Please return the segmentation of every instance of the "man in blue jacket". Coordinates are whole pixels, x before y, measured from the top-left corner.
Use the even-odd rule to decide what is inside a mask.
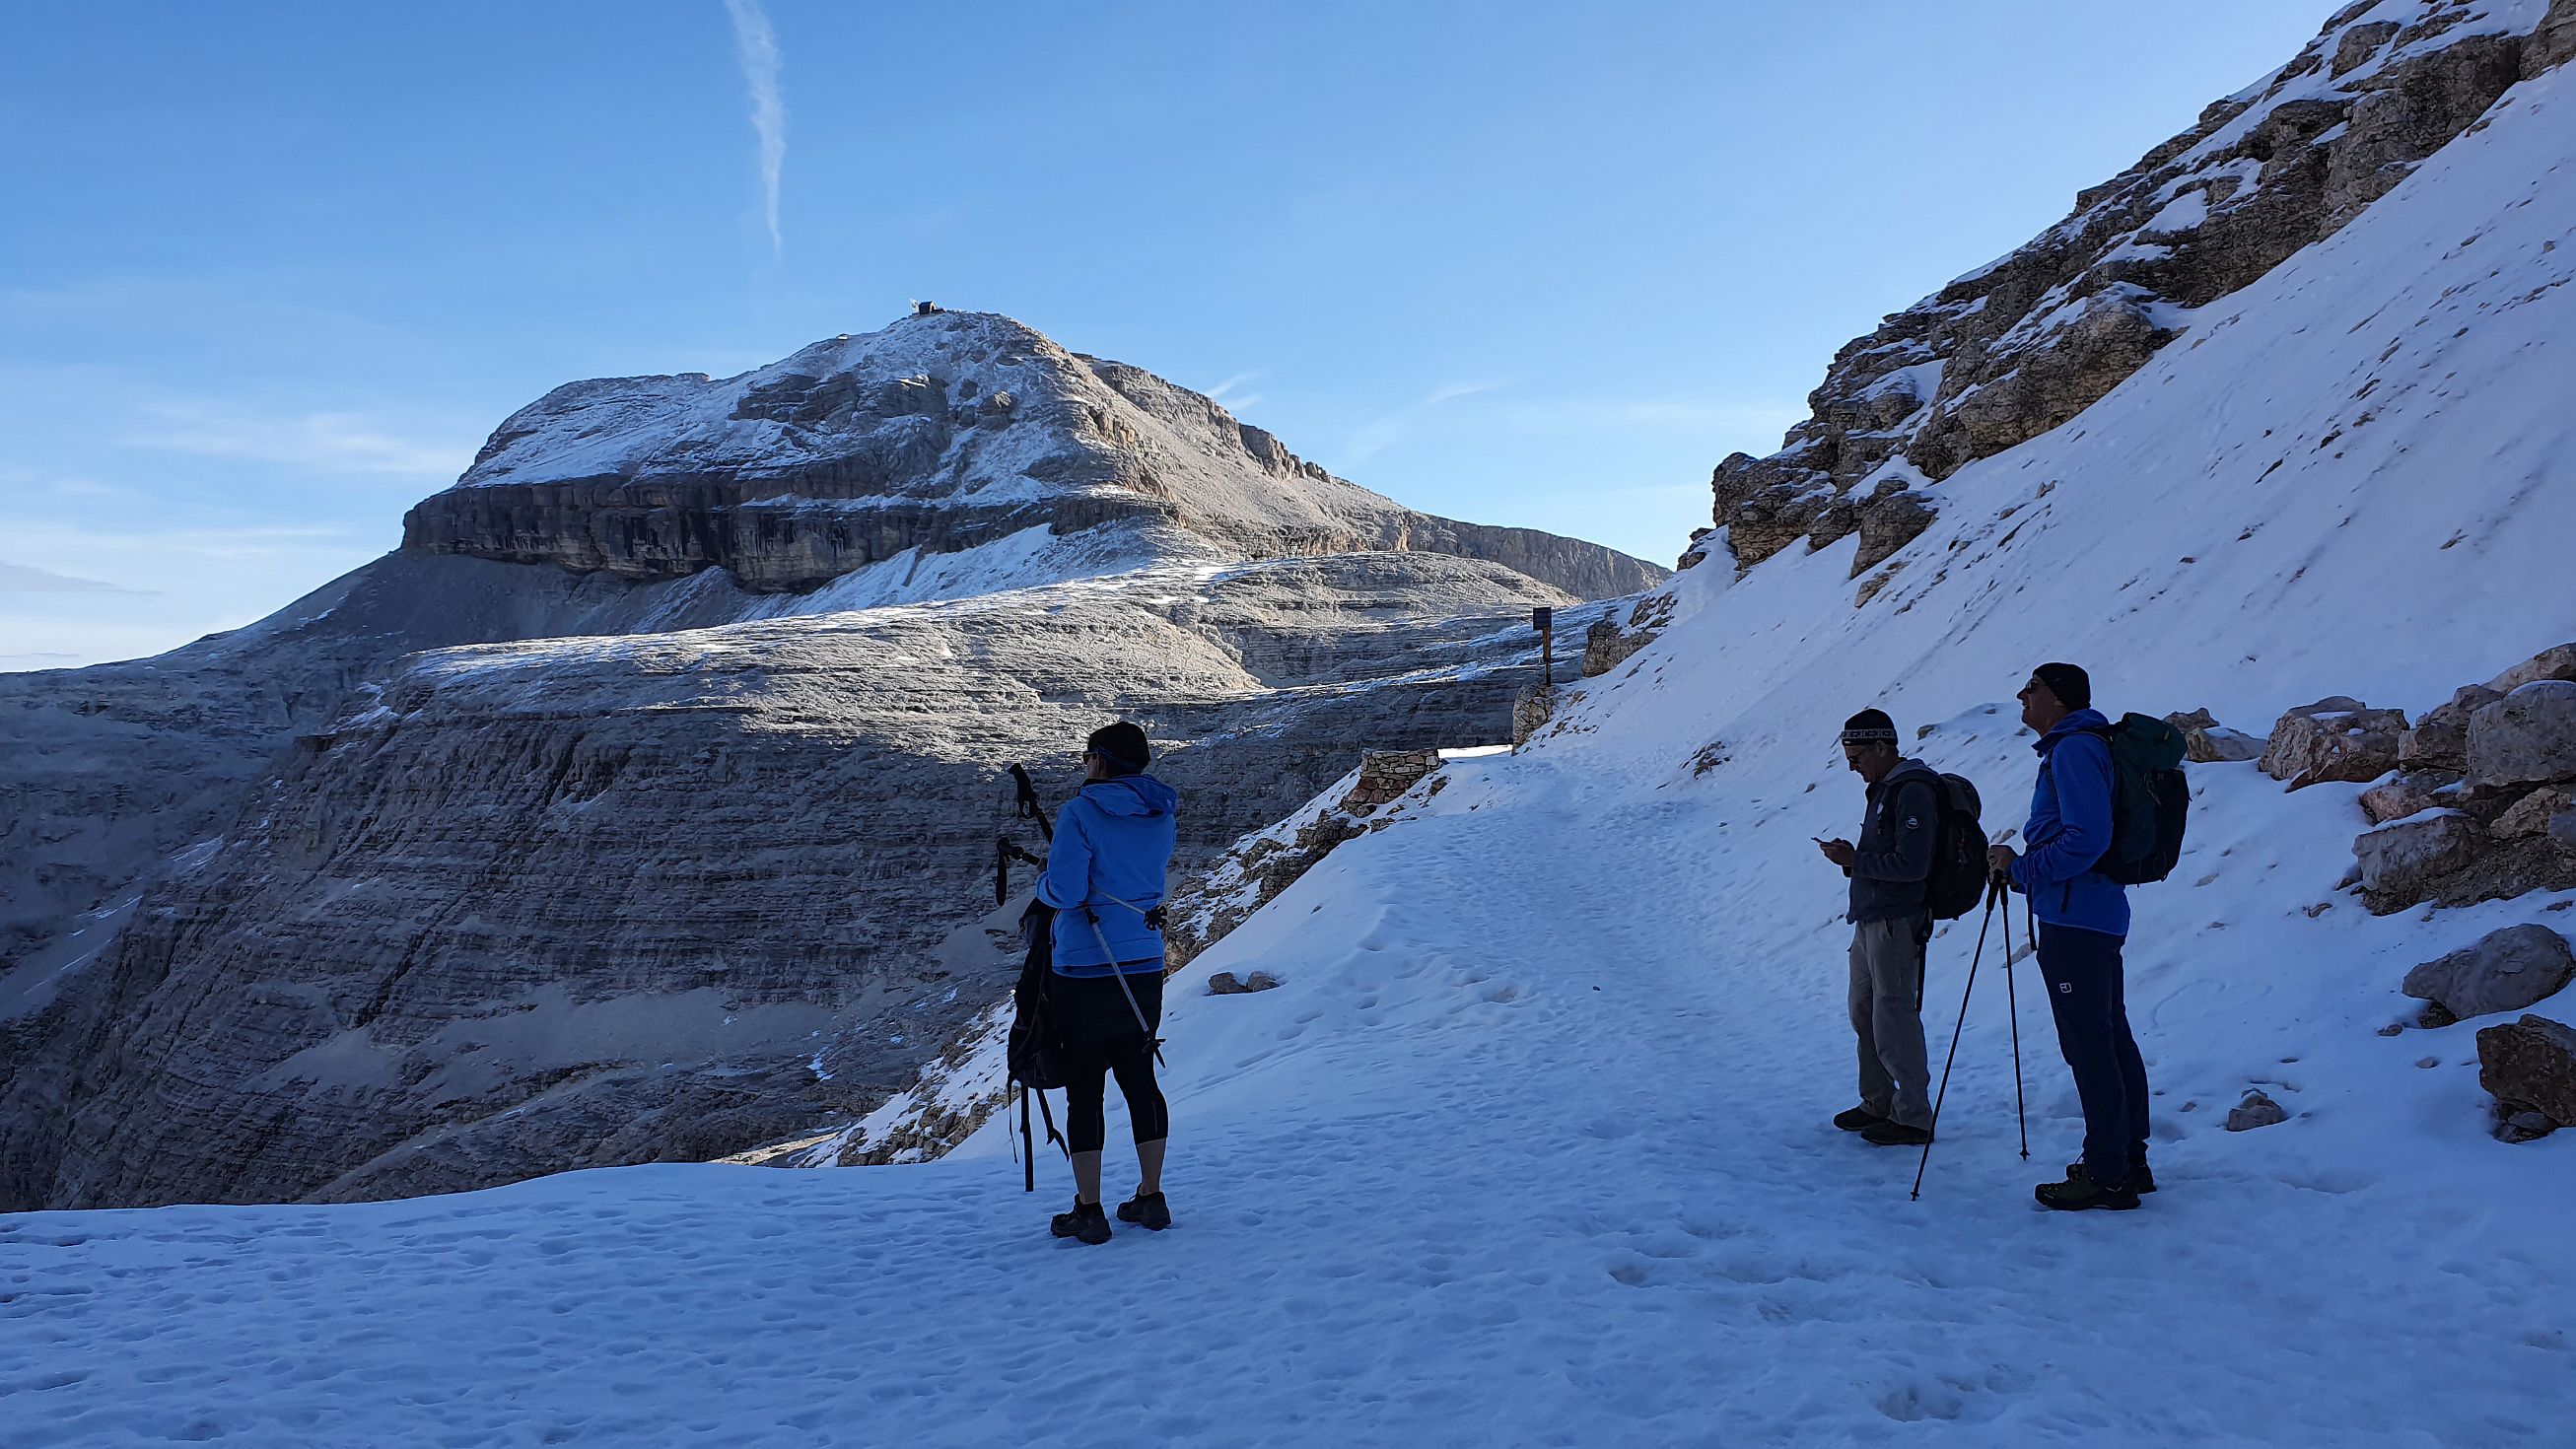
[[[2094,868],[2112,844],[2114,781],[2106,717],[2092,709],[2089,677],[2072,663],[2039,665],[2020,692],[2023,722],[2041,735],[2034,748],[2041,758],[2024,839],[2027,855],[1999,845],[1989,851],[1990,868],[2027,896],[2037,919],[2036,948],[2065,1057],[2075,1077],[2086,1128],[2081,1161],[2069,1165],[2066,1180],[2036,1187],[2037,1201],[2053,1210],[2132,1209],[2155,1186],[2146,1161],[2149,1095],[2143,1064],[2125,1013],[2122,953],[2131,918],[2123,887]]]
[[[1161,1230],[1172,1220],[1159,1182],[1168,1136],[1168,1109],[1154,1074],[1155,1034],[1162,1010],[1164,950],[1159,912],[1176,837],[1176,792],[1146,772],[1151,752],[1142,728],[1122,720],[1091,733],[1083,753],[1087,783],[1059,812],[1036,901],[1056,912],[1051,926],[1049,1016],[1067,1065],[1068,1145],[1078,1194],[1073,1210],[1053,1217],[1052,1233],[1094,1245],[1112,1235],[1099,1200],[1105,1128],[1105,1077],[1114,1074],[1128,1107],[1141,1176],[1136,1196],[1117,1209],[1119,1219]]]

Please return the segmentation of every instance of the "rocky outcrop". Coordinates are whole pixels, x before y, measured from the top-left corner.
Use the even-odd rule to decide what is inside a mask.
[[[1364,551],[1427,551],[1496,562],[1582,597],[1611,597],[1651,587],[1666,571],[1599,546],[1529,530],[1469,524],[1410,511],[1293,456],[1273,435],[1235,420],[1217,403],[1131,366],[1073,354],[1027,326],[996,315],[944,311],[907,317],[878,332],[817,343],[772,366],[724,380],[697,375],[589,380],[560,387],[502,423],[456,486],[417,505],[406,519],[404,548],[659,580],[720,568],[751,591],[808,591],[875,563],[982,548],[1036,528],[1058,538],[1110,527],[1183,529],[1235,557],[1264,558]]]
[[[1660,591],[1640,600],[1630,609],[1624,628],[1614,612],[1591,625],[1587,632],[1580,670],[1582,677],[1595,677],[1616,668],[1657,639],[1669,622],[1677,602],[1672,594]]]
[[[2529,1007],[2552,996],[2576,978],[2576,955],[2559,933],[2534,923],[2497,929],[2471,945],[2415,967],[2405,979],[2401,990],[2409,997],[2439,1003],[2455,1020]]]
[[[2227,1113],[2224,1125],[2229,1132],[2241,1132],[2279,1124],[2288,1120],[2289,1113],[2279,1104],[2260,1089],[2249,1089],[2239,1104]]]
[[[2360,804],[2375,828],[2356,839],[2357,877],[2372,911],[2384,914],[2426,901],[2452,906],[2576,886],[2576,676],[2576,646],[2560,645],[2536,654],[2484,685],[2465,686],[2398,736],[2395,755],[2407,767],[2361,793]],[[2319,720],[2342,722],[2346,768],[2329,778],[2354,778],[2381,757],[2381,730],[2353,710],[2318,714]],[[2293,729],[2293,716],[2274,737],[2287,767],[2330,756],[2333,728],[2305,722]],[[2354,704],[2338,698],[2310,710]]]
[[[2510,85],[2567,59],[2567,0],[2540,16],[2532,7],[2495,0],[2420,0],[2413,5],[2355,4],[2336,16],[2292,62],[2244,93],[2210,104],[2193,127],[2154,148],[2125,173],[2077,195],[2074,213],[2032,242],[1904,310],[1841,349],[1809,401],[1811,412],[1769,457],[1732,454],[1713,473],[1713,521],[1722,532],[1694,542],[1690,561],[1723,536],[1742,570],[1803,539],[1818,548],[1858,530],[1864,540],[1855,576],[1901,543],[1950,473],[2063,424],[2133,373],[2184,326],[2183,314],[2245,286],[2300,250],[2333,234],[2434,151],[2472,126]],[[1872,511],[1903,509],[1908,522],[1873,535],[1862,523]]]

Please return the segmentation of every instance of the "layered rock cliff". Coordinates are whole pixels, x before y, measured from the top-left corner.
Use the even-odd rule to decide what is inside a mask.
[[[1857,533],[1856,578],[1920,535],[1938,506],[1938,484],[1961,467],[2057,428],[2139,369],[2188,319],[2344,225],[2432,153],[2472,126],[2507,88],[2576,54],[2576,0],[2364,0],[2339,12],[2294,60],[2244,91],[2208,105],[2193,127],[2157,146],[2121,175],[2079,194],[2072,214],[2030,243],[1904,310],[1840,350],[1809,401],[1812,411],[1768,458],[1731,454],[1713,473],[1713,524],[1740,571],[1803,539],[1816,548]],[[1702,534],[1682,562],[1697,564],[1715,543]]]
[[[1042,526],[1059,538],[1118,523],[1171,525],[1245,558],[1382,550],[1427,551],[1491,560],[1587,598],[1648,588],[1662,571],[1599,546],[1527,530],[1472,525],[1410,511],[1297,458],[1268,433],[1234,419],[1212,400],[1130,366],[1074,354],[1022,324],[998,315],[944,312],[906,318],[879,332],[823,341],[767,368],[720,381],[701,374],[584,381],[557,389],[502,423],[457,486],[418,505],[406,520],[405,548],[661,579],[721,566],[752,590],[806,590],[901,553],[950,554]]]
[[[1285,810],[1374,748],[1497,740],[1534,665],[1531,604],[1588,621],[1576,595],[1653,582],[1663,571],[1590,544],[1418,515],[1310,467],[1206,400],[1135,369],[1076,357],[1008,319],[938,314],[829,344],[728,384],[689,378],[575,384],[506,422],[462,482],[413,511],[403,548],[249,628],[136,664],[0,678],[0,708],[25,746],[0,759],[0,1208],[388,1196],[481,1186],[569,1166],[711,1157],[865,1113],[912,1076],[1011,969],[990,930],[996,771],[1025,759],[1060,798],[1082,734],[1114,714],[1144,723],[1186,798],[1182,865]]]

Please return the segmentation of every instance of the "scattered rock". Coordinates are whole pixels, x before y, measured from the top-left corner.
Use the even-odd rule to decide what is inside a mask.
[[[2538,1111],[2521,1111],[2505,1116],[2496,1133],[2499,1139],[2511,1143],[2517,1143],[2537,1140],[2555,1131],[2559,1125]]]
[[[1219,972],[1210,977],[1207,985],[1208,995],[1244,994],[1274,989],[1282,983],[1268,972],[1255,970],[1246,978],[1240,978],[1233,972]]]
[[[2576,1125],[2576,1028],[2542,1016],[2527,1014],[2515,1022],[2481,1029],[2477,1035],[2481,1086],[2510,1112],[2535,1111],[2559,1127]]]
[[[2553,819],[2576,807],[2576,798],[2563,788],[2543,787],[2524,796],[2499,814],[2488,826],[2489,833],[2501,841],[2547,836]]]
[[[2230,1110],[2225,1121],[2226,1130],[2239,1132],[2281,1123],[2289,1119],[2286,1110],[2260,1090],[2249,1090],[2238,1106]]]
[[[2400,988],[2408,996],[2441,1004],[2460,1019],[2526,1008],[2562,990],[2576,975],[2576,954],[2556,931],[2534,924],[2522,924],[2495,930],[2472,945],[2414,967]]]
[[[2419,775],[2401,775],[2369,787],[2360,795],[2359,802],[2367,818],[2375,825],[2406,818],[2432,808],[2438,803],[2432,791],[2423,784],[2424,777]]]
[[[2396,767],[2399,741],[2407,726],[2403,712],[2370,708],[2346,697],[2334,697],[2288,712],[2275,724],[2259,766],[2269,776],[2287,782],[2292,790],[2329,781],[2369,782]]]
[[[2420,813],[2364,832],[2353,843],[2361,886],[2374,914],[2386,914],[2427,898],[2437,879],[2467,867],[2475,857],[2481,834],[2472,820],[2453,809]]]
[[[2220,725],[2204,708],[2168,715],[2165,719],[2183,733],[2186,744],[2186,759],[2193,763],[2233,762],[2258,759],[2266,753],[2266,742],[2243,732]]]
[[[2391,1022],[2380,1027],[2377,1031],[2377,1035],[2384,1037],[2393,1037],[2401,1035],[2405,1029],[2403,1022]]]
[[[2543,679],[2524,684],[2476,711],[2470,722],[2467,753],[2470,778],[2478,788],[2490,790],[2576,778],[2576,681]]]

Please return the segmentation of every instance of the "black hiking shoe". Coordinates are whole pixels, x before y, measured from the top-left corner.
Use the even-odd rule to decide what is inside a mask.
[[[1169,1228],[1172,1220],[1165,1195],[1158,1191],[1151,1194],[1140,1193],[1117,1207],[1116,1215],[1119,1220],[1137,1224],[1150,1230],[1160,1231]]]
[[[2140,1205],[2138,1194],[2125,1183],[2115,1187],[2107,1187],[2092,1181],[2080,1163],[2070,1166],[2065,1182],[2039,1184],[2033,1192],[2040,1205],[2054,1210],[2071,1211],[2098,1209],[2121,1211],[2136,1209]]]
[[[2133,1165],[2124,1185],[2140,1196],[2158,1191],[2149,1163],[2140,1162]],[[2071,1163],[2066,1167],[2070,1177],[2080,1169],[2081,1163]]]
[[[1077,1203],[1070,1212],[1054,1215],[1051,1221],[1051,1233],[1058,1238],[1070,1237],[1089,1245],[1108,1243],[1113,1233],[1099,1203]]]
[[[1923,1146],[1933,1141],[1933,1133],[1928,1129],[1908,1126],[1891,1120],[1882,1119],[1862,1129],[1861,1134],[1864,1141],[1877,1146]]]
[[[1835,1127],[1846,1132],[1862,1132],[1873,1125],[1890,1120],[1865,1106],[1857,1106],[1835,1115],[1832,1122]]]

